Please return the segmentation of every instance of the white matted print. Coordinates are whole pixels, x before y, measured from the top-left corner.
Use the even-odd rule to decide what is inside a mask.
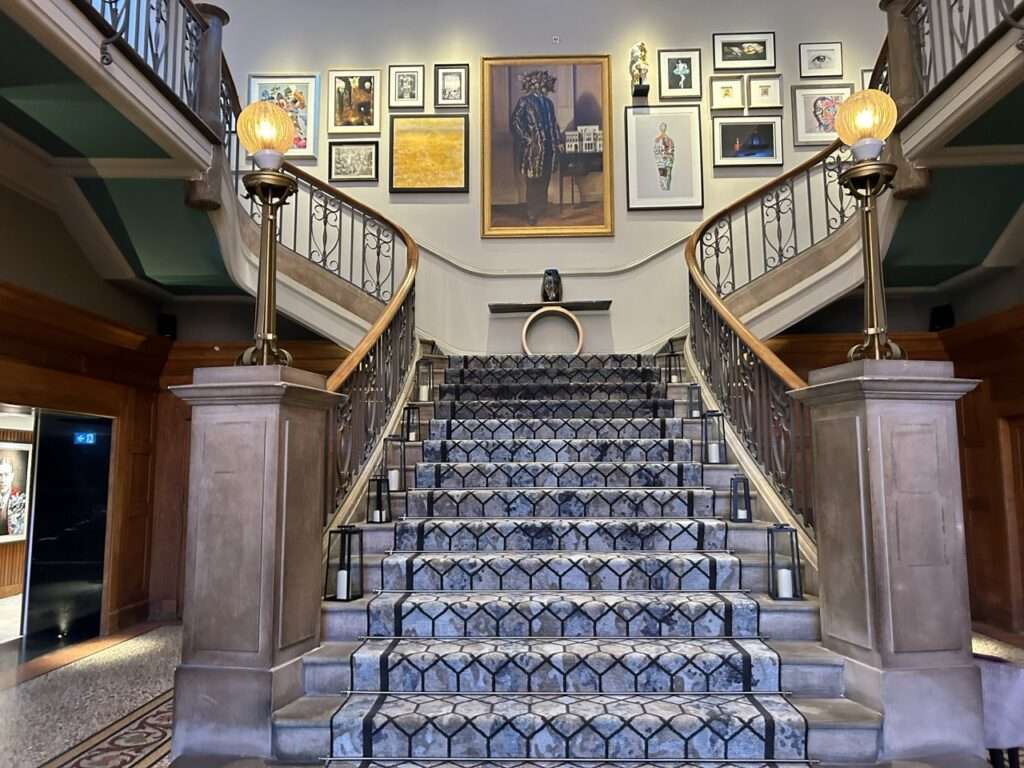
[[[841,42],[820,42],[818,43],[800,43],[799,49],[800,77],[807,78],[843,77],[843,54]]]
[[[744,79],[742,75],[727,75],[725,76],[713,76],[709,78],[709,88],[711,96],[711,110],[724,110],[741,109],[745,106],[744,91]]]
[[[700,105],[666,105],[647,107],[629,107],[625,108],[626,134],[627,206],[629,210],[699,208],[703,207],[703,172]]]
[[[870,67],[865,69],[861,69],[861,90],[866,90],[870,88],[874,70]]]
[[[425,65],[389,65],[389,108],[404,108],[423,109],[424,105],[425,71]]]
[[[702,73],[701,60],[701,51],[697,49],[669,49],[658,51],[659,73],[659,99],[701,98]]]
[[[275,103],[287,112],[292,121],[295,131],[292,146],[285,154],[288,158],[315,158],[317,153],[319,78],[314,74],[278,75],[253,74],[249,76],[249,104],[258,101],[267,101]]]
[[[792,87],[794,132],[794,146],[824,146],[832,143],[839,138],[835,128],[835,119],[839,105],[854,93],[854,85],[849,83],[823,85],[797,85]]]
[[[782,116],[777,116],[756,117],[713,117],[714,145],[714,161],[716,166],[770,166],[783,164],[782,143]]]
[[[381,117],[380,100],[381,75],[380,70],[329,70],[327,84],[328,98],[328,133],[379,133]]]
[[[776,65],[775,32],[761,32],[759,33],[717,33],[713,35],[714,69],[721,70],[773,69]]]
[[[747,79],[747,105],[749,109],[783,108],[782,79],[782,74],[750,74]]]
[[[434,66],[434,98],[435,108],[469,108],[469,64],[439,64]]]
[[[22,536],[26,535],[30,506],[29,492],[32,445],[27,443],[1,442],[0,447],[0,536]]]
[[[333,183],[363,181],[379,181],[379,172],[378,141],[367,141],[330,142],[329,180]]]

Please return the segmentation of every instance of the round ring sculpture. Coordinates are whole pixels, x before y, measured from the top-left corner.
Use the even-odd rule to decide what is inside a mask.
[[[575,351],[573,354],[577,355],[581,352],[584,341],[584,335],[582,327],[577,317],[571,312],[559,306],[546,306],[539,309],[534,312],[528,317],[523,326],[521,340],[523,352],[527,355],[533,354],[528,345],[527,340],[527,336],[531,325],[538,319],[547,315],[557,315],[568,319],[574,326],[577,336],[577,343]]]

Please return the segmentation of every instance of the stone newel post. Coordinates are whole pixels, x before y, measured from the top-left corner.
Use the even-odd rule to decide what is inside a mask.
[[[809,387],[791,394],[810,406],[815,460],[814,497],[819,553],[822,634],[824,645],[847,657],[848,695],[884,714],[881,757],[888,760],[946,753],[983,755],[980,676],[972,655],[955,401],[976,387],[977,381],[953,378],[952,363],[863,360],[811,372]]]
[[[277,365],[197,369],[192,385],[172,388],[178,396],[193,406],[192,419],[182,662],[176,672],[173,754],[220,754],[257,757],[271,757],[271,713],[301,694],[301,655],[319,644],[321,581],[321,533],[326,509],[331,500],[327,445],[331,410],[340,397],[324,391],[324,376]]]

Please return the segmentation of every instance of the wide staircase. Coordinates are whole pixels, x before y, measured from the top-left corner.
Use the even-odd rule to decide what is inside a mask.
[[[419,404],[427,441],[401,444],[410,461],[394,524],[365,526],[368,585],[379,590],[357,601],[324,603],[324,645],[304,659],[305,696],[275,712],[274,749],[280,760],[359,766],[696,766],[704,768],[875,762],[880,715],[844,698],[843,660],[818,645],[818,607],[815,599],[772,600],[768,592],[767,521],[759,520],[756,497],[752,523],[729,523],[730,479],[740,473],[722,446],[709,452],[701,442],[702,420],[686,402],[687,382],[671,383],[652,355],[438,357],[437,401]]]

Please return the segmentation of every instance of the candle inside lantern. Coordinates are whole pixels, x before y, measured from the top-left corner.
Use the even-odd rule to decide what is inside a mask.
[[[737,521],[742,522],[748,522],[750,518],[749,515],[749,510],[743,507],[737,507],[736,513],[736,517]]]
[[[383,523],[383,510],[379,509],[372,509],[369,513],[368,521],[371,523]]]
[[[698,408],[693,408],[691,411],[691,417],[694,418],[698,418],[701,416],[700,409]]]
[[[418,390],[418,400],[421,402],[428,402],[430,399],[430,384],[420,384]]]
[[[348,571],[340,568],[337,573],[336,582],[336,597],[340,600],[347,600],[349,597],[349,590]]]
[[[388,481],[390,490],[395,490],[401,487],[400,482],[400,471],[397,469],[388,469]]]
[[[408,442],[417,442],[417,430],[410,430],[408,434]]]
[[[678,374],[672,374],[670,377],[670,383],[674,384],[678,384],[680,382],[680,378]]]
[[[708,455],[707,462],[713,464],[720,463],[721,459],[721,447],[719,442],[712,442],[707,445]]]
[[[790,568],[777,568],[776,573],[776,586],[777,598],[782,599],[792,599],[794,596],[794,584],[793,573]]]

